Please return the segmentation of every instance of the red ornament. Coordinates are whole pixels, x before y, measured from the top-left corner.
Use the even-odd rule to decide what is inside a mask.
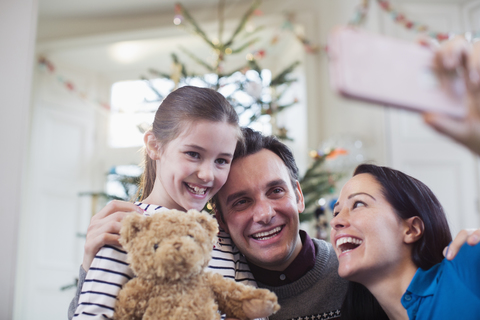
[[[390,3],[389,5],[388,1],[379,1],[380,6],[385,10],[388,10],[386,11],[390,10]]]
[[[448,34],[444,33],[438,33],[436,37],[439,41],[443,41],[448,39],[449,38]]]
[[[399,14],[397,15],[395,20],[398,22],[405,20],[405,16],[403,14]]]
[[[180,14],[182,11],[182,7],[181,5],[177,3],[176,5],[175,3],[175,12],[176,14]]]
[[[413,26],[414,25],[413,22],[409,21],[408,20],[405,24],[405,27],[409,29],[411,29]]]
[[[67,88],[68,89],[71,91],[74,91],[74,86],[72,82],[68,81],[67,82],[66,80],[65,85]]]

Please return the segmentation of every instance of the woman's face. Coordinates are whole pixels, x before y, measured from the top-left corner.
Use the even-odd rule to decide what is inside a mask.
[[[334,209],[334,217],[331,222],[331,239],[339,261],[339,275],[343,278],[364,284],[378,276],[389,275],[396,272],[405,264],[411,261],[411,247],[404,243],[404,234],[407,228],[406,223],[398,217],[394,210],[383,195],[381,186],[371,174],[360,174],[351,178],[342,189]]]

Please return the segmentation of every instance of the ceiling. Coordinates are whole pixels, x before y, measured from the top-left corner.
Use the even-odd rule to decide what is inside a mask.
[[[154,12],[158,12],[173,13],[175,3],[180,2],[186,6],[192,11],[211,7],[214,8],[218,5],[218,0],[184,0],[180,1],[176,0],[104,0],[100,1],[96,0],[69,1],[63,0],[39,0],[39,13],[41,18],[63,18],[98,17],[102,17],[118,15],[123,15],[142,14]],[[424,2],[457,3],[464,3],[470,0],[420,0]],[[245,0],[226,0],[227,7],[234,3],[242,1],[249,2]],[[395,2],[411,2],[411,0],[396,0]]]
[[[85,70],[97,73],[110,81],[137,79],[143,75],[147,76],[150,67],[169,74],[172,67],[171,53],[177,53],[184,63],[196,72],[206,72],[180,50],[181,46],[212,62],[214,58],[213,50],[200,38],[173,24],[175,0],[106,0],[100,1],[88,0],[78,1],[52,0],[39,0],[39,17],[37,43],[37,53],[48,58],[55,64],[65,65],[78,70]],[[181,2],[195,18],[203,30],[212,38],[216,37],[218,30],[217,16],[218,12],[218,0],[187,0]],[[241,16],[252,2],[243,0],[226,0],[224,13],[225,17],[225,39],[238,24]],[[265,22],[272,27],[266,28],[262,34],[262,39],[255,48],[270,47],[268,43],[279,28],[284,18],[280,15],[261,18],[262,22],[252,18],[252,23],[256,26]],[[233,67],[237,67],[245,63],[245,54],[227,57]],[[276,48],[268,48],[270,57],[283,50],[284,43],[280,42]],[[268,5],[269,1],[264,0],[262,6]],[[236,45],[241,45],[239,40]],[[309,2],[304,0],[299,2]]]
[[[96,17],[102,17],[124,15],[136,15],[157,12],[174,13],[174,4],[180,1],[176,0],[104,0],[100,1],[96,0],[69,1],[62,0],[39,0],[39,15],[41,19],[50,18],[73,18]],[[192,10],[195,10],[207,7],[216,7],[218,0],[182,0],[181,3],[187,6]],[[226,2],[235,2],[239,0],[229,0]]]
[[[172,52],[180,53],[181,59],[195,66],[179,49],[180,44],[203,57],[212,57],[212,50],[197,36],[193,36],[180,27],[174,26],[173,21],[176,0],[84,0],[80,1],[52,0],[39,0],[39,16],[37,34],[37,51],[39,55],[44,55],[55,63],[66,65],[82,70],[88,70],[104,76],[111,80],[136,79],[150,68],[155,68],[168,73],[172,64],[170,56]],[[261,7],[265,14],[252,22],[257,25],[268,25],[261,41],[256,47],[269,49],[268,55],[280,54],[288,44],[283,43],[276,47],[269,46],[269,42],[284,20],[284,12],[295,10],[308,10],[320,0],[299,0],[293,1],[263,0]],[[182,0],[181,2],[191,13],[211,38],[218,34],[218,0]],[[225,0],[225,35],[236,27],[241,16],[254,0]],[[425,2],[462,3],[466,0],[421,0]],[[235,58],[244,61],[244,56],[239,55]],[[395,0],[399,2],[408,0]]]

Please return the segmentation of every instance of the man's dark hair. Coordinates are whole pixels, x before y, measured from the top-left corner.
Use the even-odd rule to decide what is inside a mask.
[[[237,146],[232,163],[236,161],[236,159],[252,155],[264,149],[268,150],[276,154],[283,162],[287,168],[292,186],[295,191],[296,187],[296,183],[299,177],[298,168],[291,150],[274,136],[266,136],[261,133],[250,128],[245,127],[241,129],[244,139],[244,146]],[[217,194],[211,200],[211,204],[217,214],[219,214],[223,221],[223,215],[220,209],[220,204]]]

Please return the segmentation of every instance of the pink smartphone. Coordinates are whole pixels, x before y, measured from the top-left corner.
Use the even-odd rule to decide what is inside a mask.
[[[462,79],[456,79],[452,84],[451,90],[442,90],[440,84],[431,68],[434,54],[430,49],[416,43],[371,33],[349,27],[338,27],[329,35],[328,46],[328,52],[331,83],[335,91],[345,97],[366,101],[381,105],[402,108],[420,112],[428,111],[442,113],[457,117],[465,117],[467,113],[465,90]]]

